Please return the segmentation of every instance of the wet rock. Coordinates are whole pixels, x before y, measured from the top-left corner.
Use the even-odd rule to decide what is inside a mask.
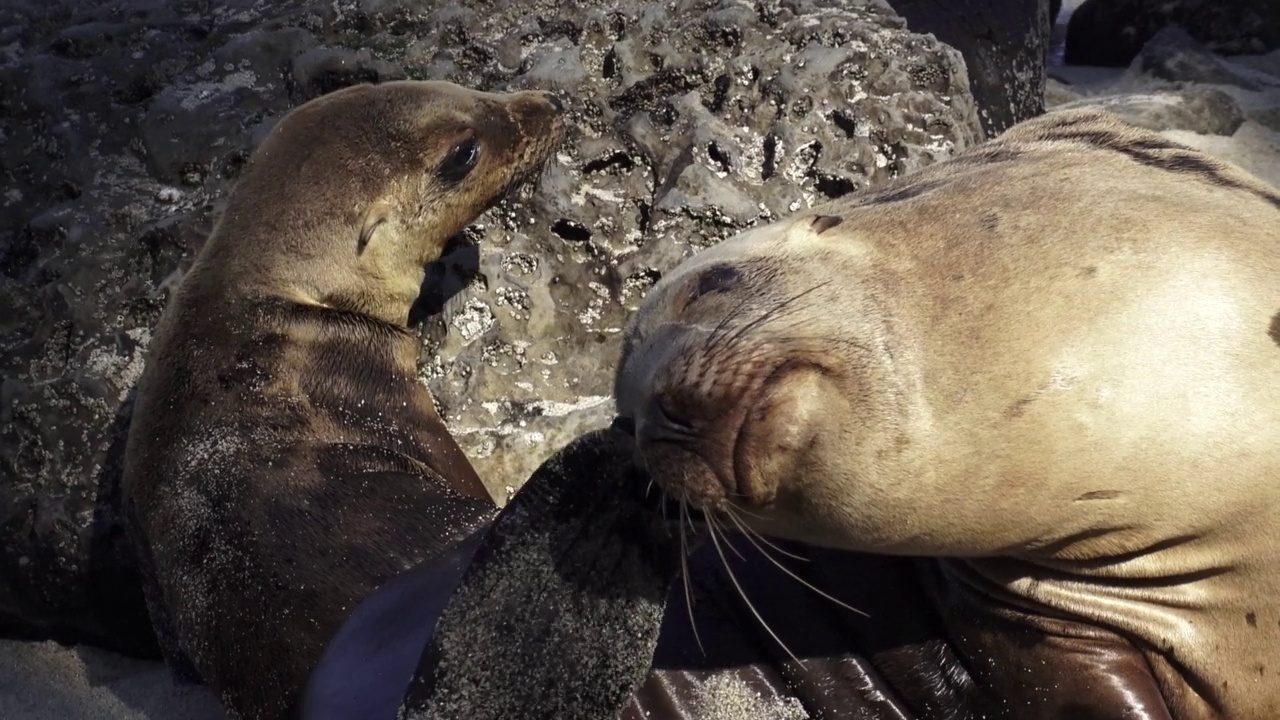
[[[1131,123],[1157,131],[1183,130],[1205,135],[1233,135],[1245,121],[1246,115],[1232,96],[1216,88],[1192,86],[1184,89],[1154,90],[1105,96],[1094,96],[1057,105],[1053,110],[1062,110],[1087,106],[1100,108],[1117,114]]]
[[[1130,72],[1146,74],[1159,79],[1176,82],[1234,85],[1249,90],[1258,90],[1257,84],[1233,71],[1230,66],[1180,28],[1170,27],[1161,30],[1146,44],[1130,66]]]
[[[930,33],[961,52],[967,63],[972,92],[980,110],[981,121],[988,136],[993,136],[1017,122],[1036,116],[1044,111],[1045,59],[1050,30],[1061,4],[1058,0],[1051,0],[1047,7],[1043,0],[1004,0],[998,3],[987,0],[889,0],[890,5],[907,20],[908,28],[918,33]]]
[[[345,48],[318,47],[309,49],[293,58],[290,77],[295,87],[294,101],[302,102],[347,86],[366,82],[374,83],[406,79],[405,71],[400,67],[374,56],[369,48],[365,48],[355,51]]]
[[[1162,29],[1173,26],[1180,27],[1214,52],[1231,55],[1264,53],[1280,48],[1280,4],[1271,0],[1086,0],[1072,13],[1066,36],[1065,59],[1068,64],[1127,67],[1146,43]]]
[[[574,435],[607,423],[612,370],[624,321],[654,281],[687,255],[747,227],[947,158],[983,136],[960,53],[915,31],[879,0],[771,0],[752,6],[717,0],[570,7],[551,0],[424,3],[419,0],[223,0],[213,4],[140,0],[78,5],[15,0],[0,7],[0,163],[9,184],[0,195],[0,349],[0,632],[91,641],[138,655],[155,653],[135,573],[116,516],[121,455],[130,412],[129,397],[159,312],[211,226],[248,153],[280,114],[303,99],[345,83],[401,77],[443,79],[496,90],[542,87],[563,93],[574,119],[571,135],[538,184],[486,214],[457,248],[431,270],[439,286],[424,323],[423,377],[436,394],[447,422],[499,499]]]
[[[1073,89],[1070,84],[1051,77],[1046,80],[1045,101],[1046,107],[1051,109],[1080,99],[1082,94]]]
[[[1249,119],[1254,121],[1267,128],[1280,133],[1280,106],[1273,108],[1265,108],[1256,110],[1249,115]]]

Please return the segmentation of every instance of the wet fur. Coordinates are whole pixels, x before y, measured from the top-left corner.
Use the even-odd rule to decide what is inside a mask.
[[[927,584],[953,644],[981,686],[1033,716],[1116,717],[1126,709],[1139,717],[1208,718],[1280,715],[1275,649],[1280,640],[1280,346],[1274,337],[1280,306],[1280,194],[1237,168],[1096,111],[1057,112],[1020,124],[993,141],[872,192],[853,195],[727,240],[689,259],[654,287],[626,333],[616,389],[620,412],[635,417],[651,471],[672,495],[709,508],[738,507],[754,529],[814,544],[893,555],[937,556]]]

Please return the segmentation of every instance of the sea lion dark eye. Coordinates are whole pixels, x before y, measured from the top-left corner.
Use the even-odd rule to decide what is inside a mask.
[[[444,182],[450,184],[457,183],[466,177],[475,166],[480,155],[480,145],[475,139],[465,141],[453,147],[437,170],[437,176]]]

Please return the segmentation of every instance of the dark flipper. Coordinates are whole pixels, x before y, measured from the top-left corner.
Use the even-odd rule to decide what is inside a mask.
[[[406,720],[498,720],[502,719],[613,720],[647,675],[657,643],[669,587],[679,568],[678,547],[659,517],[644,500],[648,480],[631,463],[633,448],[625,432],[611,429],[584,434],[543,464],[500,515],[482,542],[422,656],[399,715]]]

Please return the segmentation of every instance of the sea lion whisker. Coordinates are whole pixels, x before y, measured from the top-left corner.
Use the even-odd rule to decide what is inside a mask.
[[[764,312],[758,317],[738,328],[726,341],[731,345],[741,338],[745,333],[749,332],[768,320],[783,317],[806,307],[802,305],[792,307],[796,302],[813,292],[829,284],[831,281],[824,281],[779,302],[772,308]],[[777,314],[788,307],[792,308],[784,315]]]
[[[765,519],[762,515],[748,510],[740,506],[732,504],[732,500],[730,500],[730,505],[732,505],[733,511],[756,519]],[[741,496],[735,493],[734,492],[734,495]]]
[[[745,293],[744,296],[734,307],[731,311],[724,314],[719,322],[709,335],[707,343],[708,352],[716,349],[720,343],[725,341],[726,337],[725,333],[731,320],[738,315],[750,300],[751,296]]]
[[[729,564],[718,539],[718,534],[714,525],[708,525],[711,540],[732,583],[747,606],[755,617],[779,645],[791,658],[804,667],[804,662],[799,659],[773,630],[763,618],[749,599],[738,581]]]
[[[682,568],[682,580],[685,594],[686,606],[692,630],[699,649],[705,657],[706,652],[697,629],[693,609],[693,597],[691,589],[688,560],[689,554],[685,529],[685,522],[687,518],[687,505],[681,501],[681,519],[679,524]]]
[[[792,571],[771,555],[752,538],[746,527],[730,514],[730,518],[734,520],[743,531],[747,538],[768,560],[785,573],[819,595],[844,608],[864,617],[870,617],[870,615],[838,599],[809,582]],[[807,557],[801,559],[808,561]]]
[[[746,525],[737,517],[736,513],[742,509],[731,506],[726,506],[725,512],[740,530],[749,536],[753,536],[773,550],[785,556],[801,562],[809,562],[810,559],[790,552],[781,548],[769,540],[762,534]]]
[[[720,530],[722,539],[724,539],[725,543],[740,560],[746,561],[746,559],[730,541],[724,527],[717,519],[715,515],[707,512],[706,517],[709,524]]]

